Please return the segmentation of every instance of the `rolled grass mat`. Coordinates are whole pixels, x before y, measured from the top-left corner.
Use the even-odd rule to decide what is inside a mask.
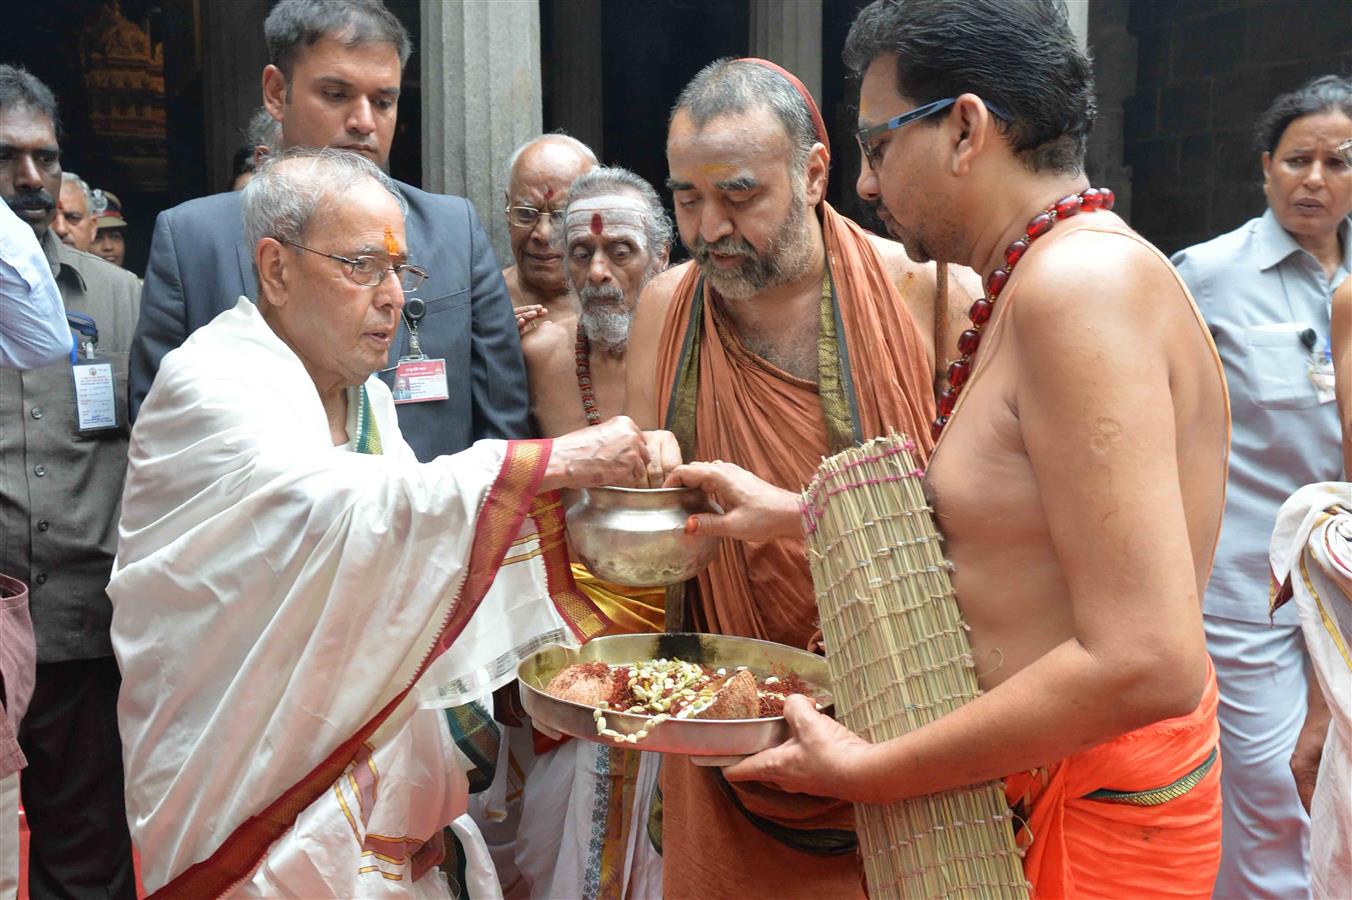
[[[825,459],[803,495],[808,552],[839,720],[872,743],[900,736],[950,712],[979,694],[965,623],[961,618],[940,546],[941,538],[921,486],[922,472],[911,457],[916,445],[895,433]],[[856,803],[857,828],[870,897],[941,898],[1029,897],[1029,892],[1002,784],[996,781],[885,805]]]

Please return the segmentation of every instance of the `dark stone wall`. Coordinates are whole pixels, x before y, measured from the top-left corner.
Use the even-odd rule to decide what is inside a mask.
[[[1320,74],[1352,74],[1352,3],[1345,0],[1131,0],[1127,26],[1137,45],[1136,90],[1124,105],[1124,161],[1133,171],[1131,224],[1168,254],[1233,229],[1264,210],[1260,156],[1252,135],[1256,120],[1275,97]]]

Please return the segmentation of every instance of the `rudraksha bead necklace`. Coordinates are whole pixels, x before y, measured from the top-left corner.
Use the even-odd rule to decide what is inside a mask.
[[[576,365],[576,375],[586,421],[589,426],[599,425],[601,419],[595,396],[590,364],[590,343],[579,317],[576,329],[575,359]]]
[[[1034,216],[1029,222],[1023,236],[1010,243],[1004,252],[1004,265],[991,272],[985,280],[985,295],[973,303],[968,314],[973,325],[959,336],[957,346],[962,356],[950,364],[947,371],[948,387],[940,394],[936,406],[937,416],[932,425],[932,437],[936,442],[953,413],[961,389],[972,373],[973,358],[979,347],[983,328],[991,318],[996,300],[1017,264],[1032,243],[1050,231],[1056,221],[1084,212],[1113,209],[1115,197],[1111,189],[1092,188],[1064,197]]]

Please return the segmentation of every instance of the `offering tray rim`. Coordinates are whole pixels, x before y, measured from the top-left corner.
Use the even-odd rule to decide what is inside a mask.
[[[596,661],[618,664],[661,658],[675,658],[733,670],[743,664],[758,675],[772,674],[772,666],[778,664],[791,670],[817,689],[816,701],[825,709],[831,705],[830,678],[825,658],[787,645],[750,638],[702,633],[660,633],[599,637],[578,648],[551,643],[520,662],[517,670],[523,706],[537,724],[545,729],[607,746],[698,757],[734,757],[748,755],[777,745],[790,738],[790,730],[782,716],[751,719],[669,719],[652,728],[647,736],[634,743],[621,743],[597,733],[594,707],[552,696],[543,687],[569,663]],[[652,723],[652,716],[606,710],[607,727],[622,734],[634,734]]]

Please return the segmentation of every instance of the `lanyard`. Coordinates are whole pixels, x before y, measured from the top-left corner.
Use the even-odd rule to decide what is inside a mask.
[[[81,313],[68,312],[66,317],[70,328],[79,335],[79,339],[72,343],[71,354],[71,361],[73,365],[78,359],[77,348],[82,345],[85,349],[85,359],[92,359],[94,350],[98,340],[98,330],[94,318]]]
[[[402,313],[410,333],[410,351],[409,358],[416,359],[422,359],[426,356],[422,351],[418,334],[419,324],[426,311],[426,303],[418,297],[412,297],[406,301]]]

